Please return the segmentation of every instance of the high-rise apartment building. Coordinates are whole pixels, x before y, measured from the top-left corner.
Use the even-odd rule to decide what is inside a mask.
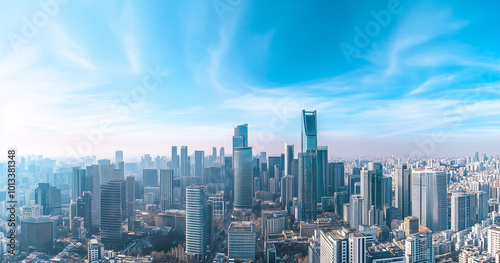
[[[194,260],[199,260],[203,259],[207,249],[208,223],[207,198],[205,186],[188,186],[186,189],[186,252],[185,250],[186,255]]]

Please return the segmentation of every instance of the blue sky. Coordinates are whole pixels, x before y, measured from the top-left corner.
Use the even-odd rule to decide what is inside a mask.
[[[329,145],[330,155],[389,155],[393,154],[466,155],[476,150],[495,155],[499,150],[500,114],[500,2],[483,0],[480,5],[462,1],[271,1],[220,0],[214,1],[43,1],[39,2],[6,2],[0,13],[0,125],[0,144],[2,148],[17,147],[21,153],[61,156],[85,153],[109,158],[117,148],[131,156],[145,153],[169,155],[171,145],[189,145],[189,151],[208,150],[213,146],[231,147],[232,127],[248,122],[250,133],[249,143],[255,150],[277,154],[283,151],[283,142],[300,145],[300,109],[318,110],[319,145]],[[141,88],[144,78],[150,78],[152,70],[161,81],[152,89]],[[369,45],[356,46],[358,28]],[[347,59],[341,47],[347,45],[357,48]]]

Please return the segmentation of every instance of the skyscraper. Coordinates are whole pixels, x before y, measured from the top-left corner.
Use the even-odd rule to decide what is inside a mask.
[[[243,139],[242,142],[243,144],[240,146],[232,146],[235,147],[248,147],[248,124],[244,123],[246,124],[236,126],[234,129],[234,137],[240,137]]]
[[[122,150],[119,150],[115,151],[115,163],[118,164],[118,163],[123,162],[123,152]]]
[[[401,210],[402,216],[404,218],[411,215],[411,168],[410,169],[406,163],[400,166],[402,167],[397,168],[395,172],[395,206]]]
[[[289,145],[285,143],[284,148],[284,166],[283,171],[284,169],[284,175],[292,175],[292,164],[294,157],[294,145]]]
[[[189,168],[188,151],[188,147],[186,146],[181,146],[181,154],[180,159],[181,157],[180,164],[180,174],[183,176],[189,176]]]
[[[302,122],[301,145],[301,152],[305,152],[309,150],[317,150],[317,126],[316,111],[310,111],[302,110]]]
[[[93,195],[93,199],[92,201],[94,205],[92,207],[92,220],[91,220],[94,227],[98,229],[100,225],[100,183],[99,166],[97,165],[86,166],[86,176],[91,176],[92,180],[92,184],[91,191]]]
[[[342,162],[331,162],[328,164],[329,170],[327,179],[328,180],[324,182],[326,191],[324,196],[333,196],[336,192],[340,191],[339,188],[344,186],[345,185],[344,178],[345,175],[344,170],[344,163]]]
[[[442,171],[438,171],[430,169],[426,169],[422,170],[412,170],[411,177],[411,194],[412,216],[417,216],[420,220],[420,224],[429,228],[433,231],[439,231],[446,230],[447,228],[448,217],[446,173]]]
[[[171,155],[171,169],[173,170],[175,175],[176,175],[180,172],[178,171],[179,165],[179,157],[177,151],[177,146],[172,146]]]
[[[161,209],[164,210],[169,209],[173,203],[173,170],[162,170],[164,169],[160,170],[160,185],[161,205]]]
[[[314,222],[317,218],[317,181],[316,183],[317,175],[317,163],[316,150],[310,150],[305,153],[299,153],[299,169],[298,192],[298,221]]]
[[[130,231],[134,231],[135,213],[135,177],[131,176],[128,176],[126,182],[126,199],[127,205],[128,225],[128,230]]]
[[[359,225],[362,225],[363,208],[363,204],[364,200],[362,195],[351,195],[350,198],[349,209],[349,213],[348,217],[349,221],[349,225],[354,228],[359,229]]]
[[[208,223],[207,210],[207,201],[206,190],[204,186],[188,186],[186,189],[186,250],[185,252],[187,256],[197,260],[203,259],[207,248]]]
[[[317,203],[321,203],[321,198],[327,194],[328,190],[328,186],[327,184],[329,175],[328,158],[328,150],[327,146],[319,146],[316,151],[317,155],[317,180],[316,178],[317,186],[317,190],[316,201]]]
[[[42,206],[43,211],[43,215],[51,215],[55,216],[57,215],[61,215],[62,212],[61,207],[61,190],[56,188],[52,186],[48,183],[39,183],[37,188],[35,190],[35,204]]]
[[[143,187],[151,187],[158,186],[158,170],[156,169],[143,169]]]
[[[204,173],[203,173],[205,165],[204,164],[204,151],[195,151],[195,165],[194,174],[202,185],[206,184],[206,180],[204,177]]]
[[[469,221],[468,223],[469,215],[469,208],[467,208],[468,202],[468,197],[465,193],[461,192],[452,193],[451,202],[451,229],[456,231],[460,231],[468,227]]]
[[[381,225],[378,215],[382,212],[384,207],[383,188],[383,174],[382,165],[379,163],[369,163],[368,168],[362,168],[360,177],[361,187],[361,193],[364,199],[363,202],[363,219],[362,221],[364,225],[372,225],[377,224]],[[373,206],[373,211],[371,212]]]
[[[223,170],[224,176],[224,200],[226,201],[233,202],[234,200],[234,172],[232,164],[232,158],[234,157],[227,156],[229,157],[224,157],[224,172]]]
[[[238,147],[234,149],[234,207],[239,209],[250,208],[252,207],[253,179],[252,147]]]
[[[256,235],[254,223],[252,222],[242,221],[244,222],[232,222],[228,230],[228,257],[232,259],[248,259],[252,260],[255,259]]]
[[[119,181],[111,181],[101,186],[101,239],[106,249],[119,250],[124,249],[125,239],[125,234],[122,230],[127,229],[128,225],[126,193],[126,183],[123,179]]]
[[[79,169],[78,167],[74,167],[73,169],[72,180],[72,200],[75,201],[82,194],[85,189],[85,181],[86,173],[85,169]]]
[[[224,147],[222,147],[220,148],[219,159],[221,160],[219,160],[222,165],[224,164],[225,154]]]
[[[76,203],[76,216],[82,218],[84,223],[84,226],[87,232],[91,232],[92,222],[91,223],[92,218],[91,214],[92,208],[92,193],[87,191],[85,191],[81,196],[77,198]]]

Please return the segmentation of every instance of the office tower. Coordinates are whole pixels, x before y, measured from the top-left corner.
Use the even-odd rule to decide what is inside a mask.
[[[284,209],[288,212],[292,212],[290,211],[293,199],[293,186],[294,176],[290,175],[285,175],[287,176],[282,177],[281,184],[281,202],[283,203],[284,207]]]
[[[349,258],[351,263],[366,263],[366,241],[367,237],[364,234],[357,232],[353,233],[349,233]]]
[[[447,203],[447,180],[445,172],[428,169],[423,170],[412,170],[411,175],[411,195],[412,215],[418,217],[420,220],[420,224],[431,229],[433,231],[441,231],[447,229],[448,216]]]
[[[363,203],[363,219],[362,221],[364,225],[372,225],[376,224],[380,225],[384,222],[380,222],[378,215],[382,211],[384,207],[383,188],[383,174],[382,165],[379,163],[369,163],[368,168],[362,168],[360,176],[361,190],[361,194],[364,198]],[[373,206],[373,211],[371,212]]]
[[[349,210],[349,215],[348,217],[349,221],[349,225],[354,228],[359,229],[359,225],[362,225],[363,205],[364,200],[362,195],[351,195],[350,197]]]
[[[360,176],[361,170],[362,169],[354,167],[352,171],[352,174],[349,175],[348,182],[348,191],[349,195],[356,194],[360,194],[360,192],[356,192],[355,189],[356,183],[360,184]]]
[[[396,169],[394,181],[395,181],[395,206],[401,210],[403,218],[411,215],[411,185],[411,168],[408,167],[408,164],[403,164],[402,166]]]
[[[92,223],[92,218],[91,214],[92,210],[92,193],[88,191],[85,191],[81,196],[77,198],[76,203],[76,216],[82,218],[84,223],[84,227],[88,233],[91,231]]]
[[[256,235],[254,223],[252,222],[242,221],[244,222],[232,222],[228,230],[228,257],[231,259],[246,259],[251,260],[255,259]]]
[[[348,239],[337,231],[333,231],[325,233],[323,230],[320,230],[320,263],[349,263],[349,252]]]
[[[419,232],[419,218],[414,216],[409,216],[404,218],[404,224],[405,236],[407,237],[411,235]]]
[[[316,154],[317,166],[317,176],[316,183],[317,185],[316,190],[317,188],[316,201],[317,203],[321,203],[321,199],[323,196],[327,196],[326,194],[328,191],[328,186],[327,184],[329,175],[328,158],[328,150],[327,146],[320,146],[318,147],[317,148]]]
[[[335,192],[337,192],[341,190],[339,188],[343,187],[345,185],[344,178],[344,163],[342,162],[332,162],[328,164],[328,170],[329,168],[327,180],[323,183],[325,183],[325,196],[333,196]]]
[[[126,201],[127,205],[128,225],[128,230],[130,231],[134,231],[135,213],[135,177],[131,176],[128,176],[126,180]]]
[[[160,170],[160,185],[161,205],[161,209],[164,210],[169,209],[172,205],[174,200],[173,199],[173,183],[174,185],[173,176],[173,170],[168,170],[162,169],[164,170]]]
[[[236,126],[234,129],[234,137],[241,137],[243,140],[243,144],[240,146],[235,146],[238,147],[248,147],[248,124],[244,123],[246,124]]]
[[[207,236],[208,232],[207,225],[207,201],[206,190],[204,186],[188,186],[186,189],[186,250],[185,252],[187,256],[191,257],[195,260],[203,260],[207,245]]]
[[[468,206],[469,202],[467,201],[468,197],[465,193],[461,192],[452,193],[451,202],[451,229],[456,231],[460,231],[466,228],[469,224],[468,220],[470,211]]]
[[[487,243],[488,241],[488,254],[491,256],[496,256],[496,255],[500,250],[500,228],[494,226],[489,229],[488,230]]]
[[[187,146],[181,146],[180,163],[180,174],[183,176],[189,176],[189,166],[190,164],[188,158],[188,150]]]
[[[98,229],[100,225],[100,183],[99,166],[97,165],[86,166],[86,175],[92,177],[92,184],[91,191],[93,195],[93,199],[92,201],[94,205],[92,207],[92,220],[91,220],[94,227]]]
[[[123,179],[119,181],[111,181],[101,185],[101,240],[105,247],[105,249],[118,250],[122,250],[124,247],[125,241],[125,233],[122,231],[127,229],[128,225],[127,205],[126,198],[126,183]]]
[[[178,170],[179,168],[179,157],[177,153],[177,146],[172,146],[171,157],[171,169],[173,170],[175,175],[176,175],[180,172]]]
[[[276,178],[280,179],[281,177],[281,175],[280,174],[275,172],[277,170],[274,168],[278,168],[278,171],[281,171],[281,156],[269,156],[268,159],[268,165],[269,177],[272,178]]]
[[[317,150],[317,126],[316,111],[310,111],[302,110],[302,120],[301,124],[302,129],[301,136],[301,152],[303,153],[309,150]]]
[[[51,215],[56,216],[62,214],[61,205],[61,190],[56,188],[52,186],[48,183],[39,183],[37,188],[35,190],[35,204],[42,206],[43,211],[43,215]]]
[[[299,167],[298,194],[298,221],[314,222],[317,218],[317,199],[316,195],[317,191],[317,186],[316,182],[317,176],[317,165],[316,150],[313,149],[305,153],[299,153],[299,158],[298,162]]]
[[[123,158],[123,152],[122,150],[118,150],[116,151],[115,152],[115,162],[116,164],[120,163],[124,161]]]
[[[222,165],[224,165],[225,154],[224,147],[221,147],[220,150],[219,156],[219,160]]]
[[[207,183],[206,178],[204,178],[204,173],[203,173],[205,165],[204,164],[204,151],[195,151],[195,163],[194,176],[197,177],[198,177],[199,183],[203,185]]]
[[[217,160],[217,148],[215,147],[213,147],[212,156],[212,163],[216,162]]]
[[[285,143],[284,146],[284,165],[283,169],[284,171],[284,175],[292,175],[292,162],[294,158],[294,145],[289,145]]]
[[[143,187],[158,186],[158,170],[156,169],[143,169]]]
[[[115,166],[111,164],[109,160],[99,160],[98,163],[99,174],[100,180],[100,185],[106,184],[108,182],[114,180],[123,180],[123,175],[120,179],[120,174],[117,172],[115,172]]]
[[[73,169],[72,180],[72,200],[74,201],[82,194],[85,189],[85,178],[86,176],[85,169],[79,169],[78,167],[74,167]]]
[[[234,199],[234,176],[232,164],[232,157],[227,156],[229,157],[224,157],[224,200],[232,203]]]
[[[97,263],[104,258],[104,249],[103,244],[99,243],[97,239],[90,239],[88,243],[88,262],[91,263]]]
[[[333,212],[342,217],[343,215],[343,208],[344,204],[349,203],[350,201],[348,193],[345,191],[343,192],[335,192],[333,196],[334,210]]]
[[[434,255],[434,249],[432,245],[432,232],[428,230],[426,231],[411,235],[406,238],[405,247],[405,254],[406,262],[409,263],[426,262],[433,263],[435,262]]]
[[[253,180],[252,169],[253,165],[252,160],[252,147],[238,147],[234,149],[234,163],[233,161],[234,169],[234,207],[239,209],[250,208],[252,207],[252,192]]]
[[[56,238],[56,221],[57,217],[45,216],[34,218],[21,219],[21,230],[19,244],[21,247],[21,249],[26,249],[33,250],[41,252],[50,253],[54,250],[54,242]]]

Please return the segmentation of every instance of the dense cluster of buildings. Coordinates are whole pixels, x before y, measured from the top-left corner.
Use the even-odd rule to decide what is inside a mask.
[[[205,156],[205,151],[196,150],[191,156],[187,146],[172,146],[170,157],[144,155],[139,162],[124,162],[124,152],[116,151],[114,161],[92,157],[56,161],[38,156],[20,157],[18,170],[20,181],[18,187],[19,222],[18,255],[10,256],[6,251],[6,189],[0,190],[0,253],[5,257],[41,257],[39,253],[55,257],[71,245],[64,257],[91,262],[149,262],[155,259],[191,262],[359,262],[435,262],[439,261],[474,262],[500,262],[500,230],[497,226],[500,216],[500,157],[475,154],[466,158],[423,159],[419,157],[395,158],[333,158],[326,147],[319,144],[316,111],[303,110],[300,149],[296,154],[294,145],[285,144],[283,153],[274,156],[253,152],[247,124],[235,126],[231,154],[214,147],[211,154]],[[179,237],[161,254],[154,240],[172,238],[175,232]],[[5,178],[5,164],[0,164],[0,177]],[[142,256],[147,251],[151,256]]]

